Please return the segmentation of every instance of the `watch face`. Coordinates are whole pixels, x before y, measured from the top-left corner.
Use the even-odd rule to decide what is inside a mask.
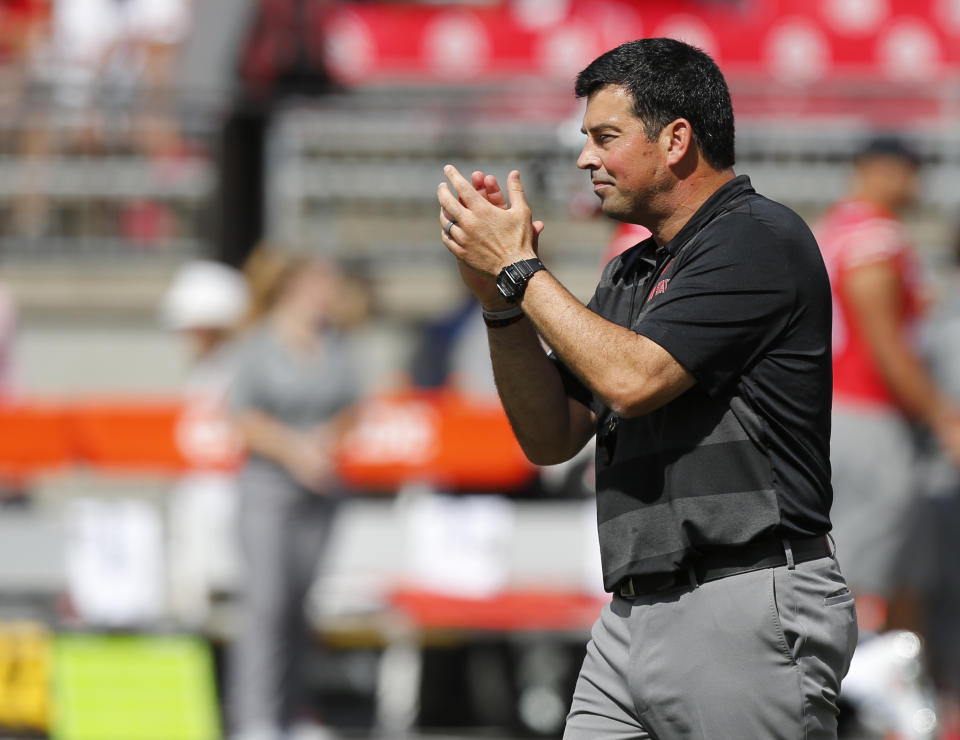
[[[510,303],[517,303],[524,294],[527,282],[538,269],[543,269],[542,263],[537,260],[533,261],[522,261],[505,266],[499,275],[496,282],[498,290],[503,297]],[[530,262],[534,262],[536,267],[531,266]]]
[[[498,291],[504,299],[511,303],[515,303],[518,297],[517,287],[513,281],[512,277],[509,273],[509,266],[502,270],[496,281]]]

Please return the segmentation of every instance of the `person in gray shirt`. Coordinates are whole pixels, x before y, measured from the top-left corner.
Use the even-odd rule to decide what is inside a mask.
[[[277,740],[286,736],[301,710],[301,659],[306,628],[303,604],[328,539],[340,490],[333,470],[332,453],[357,395],[356,373],[343,338],[330,326],[337,292],[337,277],[332,267],[300,259],[283,259],[263,251],[253,257],[247,273],[252,276],[254,300],[264,314],[241,348],[237,372],[230,394],[231,409],[249,454],[239,476],[239,534],[245,579],[239,633],[229,659],[230,718],[238,739]]]

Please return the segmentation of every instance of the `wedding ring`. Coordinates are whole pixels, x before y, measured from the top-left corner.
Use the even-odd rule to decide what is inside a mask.
[[[444,226],[443,230],[447,236],[450,236],[451,231],[456,222],[455,220],[451,220]]]

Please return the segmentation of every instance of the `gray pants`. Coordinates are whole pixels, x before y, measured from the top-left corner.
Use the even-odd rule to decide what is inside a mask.
[[[837,696],[858,638],[853,599],[834,558],[827,557],[787,567],[757,570],[693,586],[627,600],[616,595],[594,626],[568,718],[564,740],[818,740],[837,737]]]
[[[914,440],[908,424],[899,412],[882,408],[861,407],[835,402],[832,416],[831,459],[834,495],[831,518],[838,556],[844,567],[844,573],[852,589],[858,594],[871,594],[888,598],[896,591],[898,561],[905,546],[910,518],[916,511],[917,472]]]
[[[277,471],[248,465],[239,481],[241,500],[238,514],[243,570],[243,590],[238,634],[229,656],[228,668],[230,720],[235,731],[277,732],[290,726],[302,706],[302,671],[307,629],[304,607],[305,597],[316,576],[324,547],[328,542],[336,501],[301,490]]]

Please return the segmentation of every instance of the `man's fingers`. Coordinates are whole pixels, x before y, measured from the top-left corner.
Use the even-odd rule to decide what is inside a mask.
[[[453,227],[457,225],[457,220],[449,215],[445,208],[441,208],[440,210],[439,221],[441,229],[446,236],[451,236],[450,233]]]
[[[487,174],[484,180],[484,185],[489,202],[498,207],[506,209],[508,206],[505,195],[502,190],[495,176]]]
[[[512,170],[508,176],[507,187],[509,195],[511,209],[520,208],[528,209],[529,207],[526,201],[523,186],[520,180],[520,173],[516,170]]]
[[[461,259],[465,256],[466,252],[446,231],[441,231],[441,241],[444,245],[453,255],[459,259]]]
[[[446,183],[442,183],[438,186],[437,197],[443,211],[455,221],[460,220],[467,210],[460,202],[450,189]],[[476,196],[476,192],[471,189],[471,192]]]
[[[463,204],[471,207],[475,205],[482,197],[474,188],[470,182],[452,165],[448,164],[443,169],[444,173],[457,192]]]
[[[538,220],[532,223],[535,235],[539,236],[543,231],[545,227],[545,222]]]

